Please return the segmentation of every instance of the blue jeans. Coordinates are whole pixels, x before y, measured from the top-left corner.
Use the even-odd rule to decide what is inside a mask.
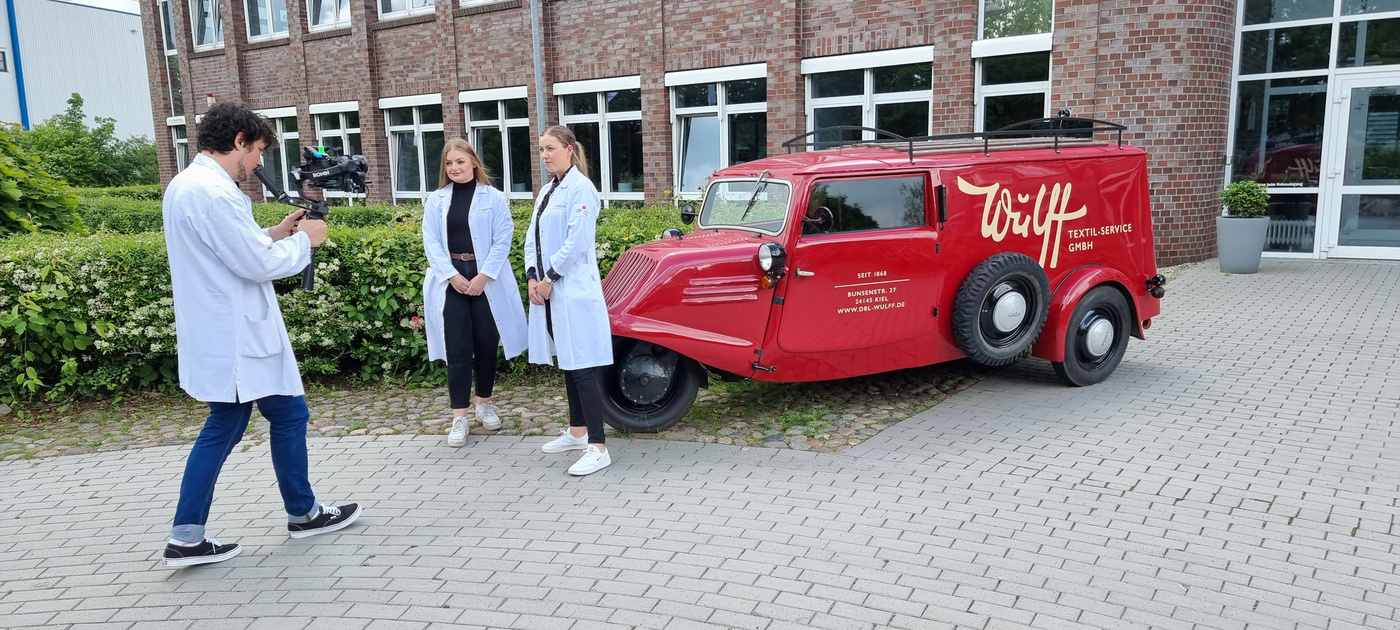
[[[201,542],[205,537],[204,533],[218,476],[226,459],[241,439],[249,422],[254,402],[224,403],[210,403],[210,414],[190,453],[182,482],[171,538],[185,542]],[[309,483],[306,432],[310,412],[302,396],[269,396],[255,401],[260,411],[270,424],[271,455],[275,474],[290,522],[305,522],[320,511]]]

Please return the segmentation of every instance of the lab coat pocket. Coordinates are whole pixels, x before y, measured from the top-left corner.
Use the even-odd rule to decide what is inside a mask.
[[[283,351],[281,332],[281,327],[276,318],[270,317],[260,320],[252,320],[245,316],[241,318],[238,346],[239,355],[250,358],[259,358],[273,356],[279,354]]]

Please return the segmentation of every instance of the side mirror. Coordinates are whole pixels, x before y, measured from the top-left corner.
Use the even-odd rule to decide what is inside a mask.
[[[698,215],[698,212],[695,203],[689,201],[684,203],[680,207],[680,217],[682,222],[687,225],[692,223]]]

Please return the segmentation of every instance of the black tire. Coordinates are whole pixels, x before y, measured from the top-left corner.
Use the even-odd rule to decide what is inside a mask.
[[[1007,365],[1027,355],[1040,333],[1048,313],[1049,292],[1048,281],[1042,268],[1031,258],[1019,253],[1001,253],[988,258],[976,267],[964,281],[959,289],[954,306],[953,323],[955,339],[964,353],[976,363],[991,367]]]
[[[623,338],[614,338],[614,364],[603,371],[604,421],[618,430],[648,433],[663,430],[681,420],[691,407],[706,376],[703,369],[696,361],[662,346]]]
[[[1067,323],[1065,339],[1065,359],[1061,362],[1053,362],[1053,367],[1060,378],[1071,386],[1088,386],[1102,382],[1114,372],[1124,357],[1131,329],[1133,313],[1127,300],[1119,290],[1110,286],[1099,286],[1086,293],[1077,303]]]

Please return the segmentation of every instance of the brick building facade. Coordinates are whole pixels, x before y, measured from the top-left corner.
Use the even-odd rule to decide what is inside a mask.
[[[307,8],[330,15],[322,1],[286,0],[285,32],[274,38],[250,37],[248,7],[280,6],[282,0],[141,0],[156,126],[173,132],[156,134],[163,182],[179,169],[178,126],[194,147],[195,118],[214,100],[237,100],[257,109],[296,113],[298,143],[318,144],[317,114],[337,108],[357,112],[361,149],[371,164],[371,198],[400,198],[388,171],[408,164],[392,144],[386,110],[440,102],[442,137],[467,135],[469,125],[462,100],[505,87],[527,99],[530,147],[541,112],[546,125],[561,121],[561,94],[581,91],[626,89],[634,83],[610,83],[611,78],[630,77],[640,91],[641,167],[613,165],[612,199],[666,200],[680,187],[675,86],[696,70],[732,68],[755,68],[766,81],[766,153],[782,153],[782,141],[812,129],[814,74],[870,64],[931,63],[926,106],[880,105],[880,74],[867,75],[866,110],[927,112],[928,133],[975,132],[982,118],[994,116],[979,97],[981,64],[998,55],[1049,54],[1043,101],[1046,115],[1066,106],[1078,115],[1127,124],[1126,141],[1148,150],[1160,265],[1211,258],[1215,247],[1214,225],[1227,148],[1236,26],[1235,4],[1216,1],[1054,0],[1049,33],[991,41],[982,38],[979,0],[729,0],[718,2],[676,2],[672,0],[540,0],[544,99],[537,93],[530,0],[442,2],[415,10],[397,0],[341,0],[348,13],[314,27]],[[223,19],[222,45],[197,44],[195,28],[210,16],[191,18],[190,12],[213,9]],[[632,124],[598,120],[599,134],[626,127]],[[529,191],[539,186],[538,162],[531,156]],[[622,179],[642,170],[641,193]],[[419,130],[431,114],[425,108],[409,123]],[[830,108],[831,115],[857,112],[852,106]],[[728,130],[725,142],[739,146],[738,132]],[[430,149],[438,135],[418,140]]]

